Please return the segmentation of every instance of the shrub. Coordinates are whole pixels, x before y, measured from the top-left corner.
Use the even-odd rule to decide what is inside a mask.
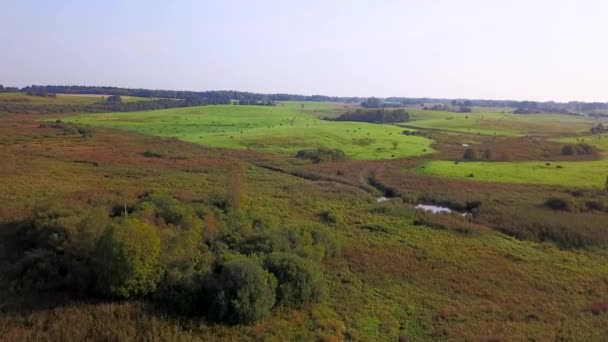
[[[144,157],[149,158],[165,158],[165,155],[162,153],[158,151],[152,150],[146,150],[143,154]]]
[[[463,158],[464,160],[473,161],[478,159],[477,153],[474,149],[470,148],[467,148],[463,154]]]
[[[95,285],[95,273],[91,267],[91,260],[96,242],[109,224],[107,214],[100,208],[94,208],[83,212],[75,208],[58,206],[54,205],[37,212],[32,222],[25,222],[17,231],[15,235],[15,241],[10,242],[14,254],[11,258],[11,266],[7,273],[7,277],[11,282],[14,289],[18,291],[70,291],[87,292]]]
[[[545,203],[546,206],[553,210],[568,211],[572,210],[572,205],[569,200],[563,198],[557,197],[553,197],[546,200]]]
[[[208,285],[208,295],[211,302],[211,313],[214,318],[231,323],[251,323],[268,315],[275,303],[275,292],[277,285],[277,280],[273,275],[263,269],[256,261],[245,258],[241,258],[227,262],[220,267],[220,272],[211,279]]]
[[[333,224],[339,223],[343,221],[343,219],[340,215],[333,212],[329,210],[324,210],[326,211],[322,211],[319,215],[321,219],[325,222]]]
[[[172,270],[165,273],[165,275],[154,294],[153,298],[155,303],[161,308],[169,312],[184,315],[194,315],[203,313],[204,308],[201,304],[202,286],[202,275],[196,272],[191,271],[187,272],[181,272],[177,270]]]
[[[573,145],[567,144],[562,147],[562,152],[561,150],[562,155],[569,156],[571,156],[575,154],[575,149]]]
[[[591,200],[585,202],[585,205],[588,210],[603,211],[605,207],[603,202],[602,202],[598,200]]]
[[[326,161],[340,161],[346,159],[346,155],[342,150],[338,149],[331,149],[323,147],[314,150],[301,150],[297,152],[296,156],[297,158],[306,159],[312,160],[314,163],[318,163]]]
[[[311,262],[292,254],[282,253],[274,253],[266,258],[265,263],[266,268],[278,279],[277,296],[277,304],[290,307],[300,307],[321,301],[325,292],[325,288],[321,273],[313,266]]]
[[[593,147],[591,145],[584,143],[579,143],[578,145],[577,143],[576,152],[578,154],[592,154],[594,151]]]
[[[350,121],[374,123],[400,123],[409,121],[409,113],[403,109],[387,110],[383,108],[381,109],[357,109],[354,111],[345,113],[334,119],[336,121]]]
[[[118,298],[132,298],[144,296],[154,291],[162,275],[162,268],[160,264],[160,240],[154,228],[138,220],[125,218],[118,224],[106,231],[97,244],[95,259],[99,277],[98,289],[101,293]]]

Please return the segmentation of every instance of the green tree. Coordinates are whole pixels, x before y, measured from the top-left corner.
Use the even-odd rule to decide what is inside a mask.
[[[221,270],[217,277],[214,290],[210,293],[214,297],[212,307],[215,315],[220,319],[232,323],[251,323],[268,315],[275,303],[275,291],[277,284],[276,278],[261,267],[259,263],[251,259],[243,258],[229,261],[222,265]]]
[[[95,258],[98,277],[98,290],[107,295],[122,298],[132,298],[141,297],[154,291],[162,276],[162,267],[160,263],[160,255],[161,249],[159,237],[154,227],[132,218],[125,218],[120,222],[107,230],[100,239],[96,247]]]
[[[324,296],[326,290],[321,273],[314,266],[311,262],[296,255],[285,253],[272,253],[265,261],[265,266],[278,279],[277,297],[277,301],[280,305],[297,307],[301,307],[310,304],[320,302]]]

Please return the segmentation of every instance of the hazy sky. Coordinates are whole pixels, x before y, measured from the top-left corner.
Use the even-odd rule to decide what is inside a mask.
[[[0,14],[0,84],[22,86],[32,84],[72,84],[196,90],[231,89],[247,91],[358,96],[387,96],[512,99],[608,101],[608,1],[602,0],[429,0],[379,0],[371,1],[343,0],[249,0],[182,0],[86,0],[8,0],[3,2]]]

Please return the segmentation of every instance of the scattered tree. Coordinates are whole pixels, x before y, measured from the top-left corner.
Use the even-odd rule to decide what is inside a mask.
[[[266,258],[265,263],[265,267],[278,279],[277,296],[277,304],[285,306],[300,307],[321,301],[325,293],[325,289],[321,273],[313,266],[311,262],[296,255],[285,253],[273,253]]]
[[[133,298],[142,297],[154,291],[162,276],[162,268],[160,264],[160,240],[154,227],[148,225],[136,219],[124,218],[120,223],[107,230],[98,242],[95,253],[95,259],[98,273],[98,288],[100,292],[113,297],[124,298]]]

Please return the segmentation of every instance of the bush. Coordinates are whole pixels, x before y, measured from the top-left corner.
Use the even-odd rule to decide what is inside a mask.
[[[98,289],[101,293],[118,298],[134,298],[144,296],[154,291],[162,276],[162,268],[160,264],[160,240],[154,227],[148,225],[138,220],[125,218],[118,224],[107,230],[98,242],[95,254],[95,259],[99,277]]]
[[[409,113],[403,109],[388,110],[383,108],[381,109],[357,109],[354,111],[345,113],[334,119],[336,121],[350,121],[374,123],[400,123],[409,121]]]
[[[561,150],[562,155],[569,156],[571,156],[575,154],[575,149],[573,145],[567,144],[562,147],[562,152]]]
[[[201,304],[202,286],[202,275],[195,272],[181,272],[174,270],[166,272],[164,277],[158,288],[154,294],[153,298],[158,307],[171,313],[175,313],[181,315],[196,315],[204,312],[204,308]]]
[[[467,148],[463,154],[463,158],[464,160],[473,161],[478,159],[477,153],[474,149],[470,148]]]
[[[328,223],[335,224],[340,223],[344,220],[343,219],[340,215],[333,212],[329,210],[324,210],[326,211],[322,211],[319,215],[322,221]]]
[[[277,285],[277,280],[273,275],[263,269],[256,261],[245,258],[241,258],[227,262],[220,267],[220,272],[210,280],[207,296],[211,302],[211,313],[214,318],[231,323],[251,323],[268,315],[275,303],[275,292]]]
[[[325,291],[325,287],[321,273],[315,268],[311,262],[295,255],[284,253],[272,253],[265,261],[265,267],[278,279],[277,296],[277,304],[288,307],[300,307],[314,303],[320,302],[324,296]]]
[[[338,149],[331,149],[323,147],[314,150],[301,150],[297,152],[296,156],[297,158],[306,159],[312,160],[313,162],[318,163],[326,161],[340,161],[346,159],[346,155],[342,150]]]
[[[86,292],[92,289],[96,281],[96,275],[91,266],[91,260],[97,240],[103,234],[109,223],[106,212],[98,208],[82,211],[75,208],[54,205],[36,212],[33,220],[24,223],[18,228],[13,241],[9,243],[12,250],[10,261],[11,266],[6,275],[15,291],[69,291]]]
[[[562,198],[557,197],[553,197],[546,200],[545,203],[546,206],[553,210],[567,211],[571,211],[572,209],[572,205],[569,200]]]

